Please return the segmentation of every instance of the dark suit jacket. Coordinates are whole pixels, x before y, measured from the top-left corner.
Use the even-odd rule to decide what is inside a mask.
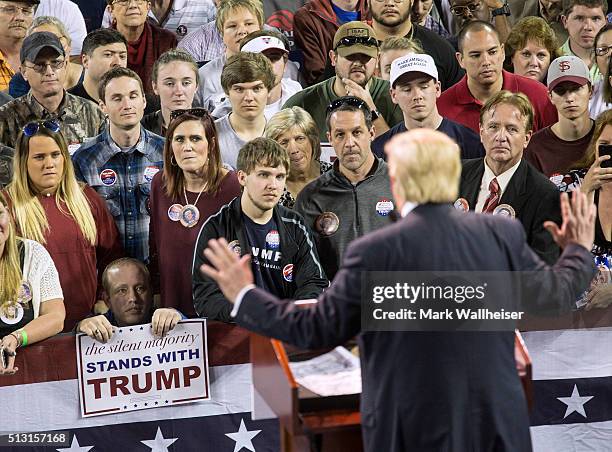
[[[516,218],[523,224],[529,245],[547,264],[553,264],[559,256],[559,249],[551,235],[543,226],[544,221],[551,220],[561,225],[560,200],[560,195],[556,186],[525,160],[522,160],[501,198],[500,204],[507,204],[513,207],[516,213]],[[466,199],[471,210],[475,209],[484,172],[484,158],[463,161],[459,196]]]
[[[452,452],[531,451],[527,408],[514,360],[514,336],[512,332],[383,332],[361,332],[359,341],[363,384],[361,407],[365,450],[371,452]],[[323,292],[317,304],[307,309],[296,308],[294,304],[280,300],[259,289],[248,290],[235,318],[239,324],[260,334],[268,335],[304,348],[318,348],[336,346],[360,333],[361,323],[362,271],[413,271],[422,270],[473,271],[540,270],[547,267],[526,244],[524,231],[518,222],[497,216],[465,214],[445,204],[420,205],[405,218],[396,223],[355,240],[347,249],[342,266],[329,289]],[[578,245],[569,245],[556,266],[557,272],[547,272],[551,279],[537,278],[539,303],[550,303],[570,309],[577,294],[589,284],[594,268],[591,252]]]

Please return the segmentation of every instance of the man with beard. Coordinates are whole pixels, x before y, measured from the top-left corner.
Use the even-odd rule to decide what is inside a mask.
[[[380,135],[402,120],[402,113],[398,106],[392,103],[389,92],[389,83],[373,76],[378,62],[378,42],[376,34],[372,27],[362,22],[354,21],[342,25],[335,34],[333,42],[333,48],[330,52],[331,62],[335,69],[335,76],[307,88],[291,97],[282,108],[297,106],[302,107],[310,113],[318,127],[321,141],[327,141],[326,130],[326,109],[336,99],[342,96],[354,96],[362,100],[371,111],[376,136]]]
[[[441,115],[466,126],[479,133],[479,118],[481,107],[491,98],[502,90],[524,93],[532,103],[534,112],[533,132],[557,122],[557,111],[550,102],[546,88],[539,82],[525,77],[519,76],[503,70],[503,62],[505,58],[504,47],[499,39],[499,35],[495,29],[490,23],[481,21],[474,21],[468,23],[458,35],[458,45],[457,60],[466,71],[466,75],[455,85],[441,95],[437,103],[439,111]]]
[[[342,97],[333,101],[327,109],[326,120],[327,137],[337,156],[332,168],[304,187],[297,197],[294,209],[303,216],[306,224],[314,230],[317,247],[326,276],[332,281],[337,272],[347,246],[355,239],[391,223],[391,213],[394,209],[392,198],[387,164],[381,159],[375,156],[371,150],[371,142],[374,135],[371,112],[361,99],[354,97]]]
[[[425,53],[431,55],[436,64],[440,79],[441,85],[443,91],[450,87],[461,79],[463,72],[454,56],[454,48],[436,33],[420,25],[411,23],[411,14],[412,0],[376,0],[372,0],[370,4],[372,17],[372,26],[379,41],[383,41],[387,38],[393,36],[406,37],[420,42]]]
[[[7,90],[11,79],[19,69],[21,61],[19,55],[22,44],[26,35],[27,30],[32,23],[36,8],[40,2],[39,0],[24,0],[22,1],[0,1],[0,91]]]

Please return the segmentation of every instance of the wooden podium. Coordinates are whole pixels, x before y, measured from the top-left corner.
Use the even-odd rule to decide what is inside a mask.
[[[259,393],[279,419],[282,452],[312,452],[311,440],[321,452],[358,452],[363,450],[361,435],[359,407],[359,395],[324,397],[316,396],[298,385],[290,368],[287,349],[282,342],[251,333],[250,344],[250,353],[253,372],[253,386]],[[533,402],[531,378],[532,373],[531,360],[519,332],[515,332],[515,357],[518,371],[530,408]]]
[[[362,451],[359,405],[359,394],[342,396],[322,397],[314,395],[298,385],[289,366],[289,359],[287,350],[281,342],[251,333],[250,350],[253,373],[253,385],[279,419],[279,426],[281,434],[281,452],[311,452],[311,442],[318,444],[320,452],[357,452]],[[315,353],[310,356],[315,356],[321,353]]]

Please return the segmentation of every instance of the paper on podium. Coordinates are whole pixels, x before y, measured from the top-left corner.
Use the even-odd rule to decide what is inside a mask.
[[[294,362],[289,363],[295,379],[299,384],[312,392],[321,396],[331,396],[361,393],[361,375],[359,358],[350,353],[345,347],[337,347],[330,352],[306,361]]]

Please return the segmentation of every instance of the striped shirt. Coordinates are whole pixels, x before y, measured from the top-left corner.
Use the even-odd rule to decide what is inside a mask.
[[[171,10],[161,24],[150,10],[149,14],[149,18],[153,19],[158,25],[176,34],[179,41],[188,34],[198,29],[198,27],[214,20],[216,16],[216,8],[213,0],[173,0]],[[107,9],[104,14],[102,25],[103,29],[111,27],[111,18],[110,13]]]
[[[145,261],[148,257],[149,224],[150,216],[149,198],[151,182],[155,174],[163,168],[163,157],[164,139],[141,127],[140,141],[133,147],[126,150],[121,149],[111,138],[108,129],[80,148],[73,156],[73,161],[77,178],[92,187],[106,202],[107,206],[117,225],[125,251],[129,256]]]
[[[197,62],[207,62],[224,55],[225,45],[223,42],[222,37],[217,28],[214,20],[201,26],[196,30],[190,33],[183,39],[179,43],[178,47],[190,53]]]

